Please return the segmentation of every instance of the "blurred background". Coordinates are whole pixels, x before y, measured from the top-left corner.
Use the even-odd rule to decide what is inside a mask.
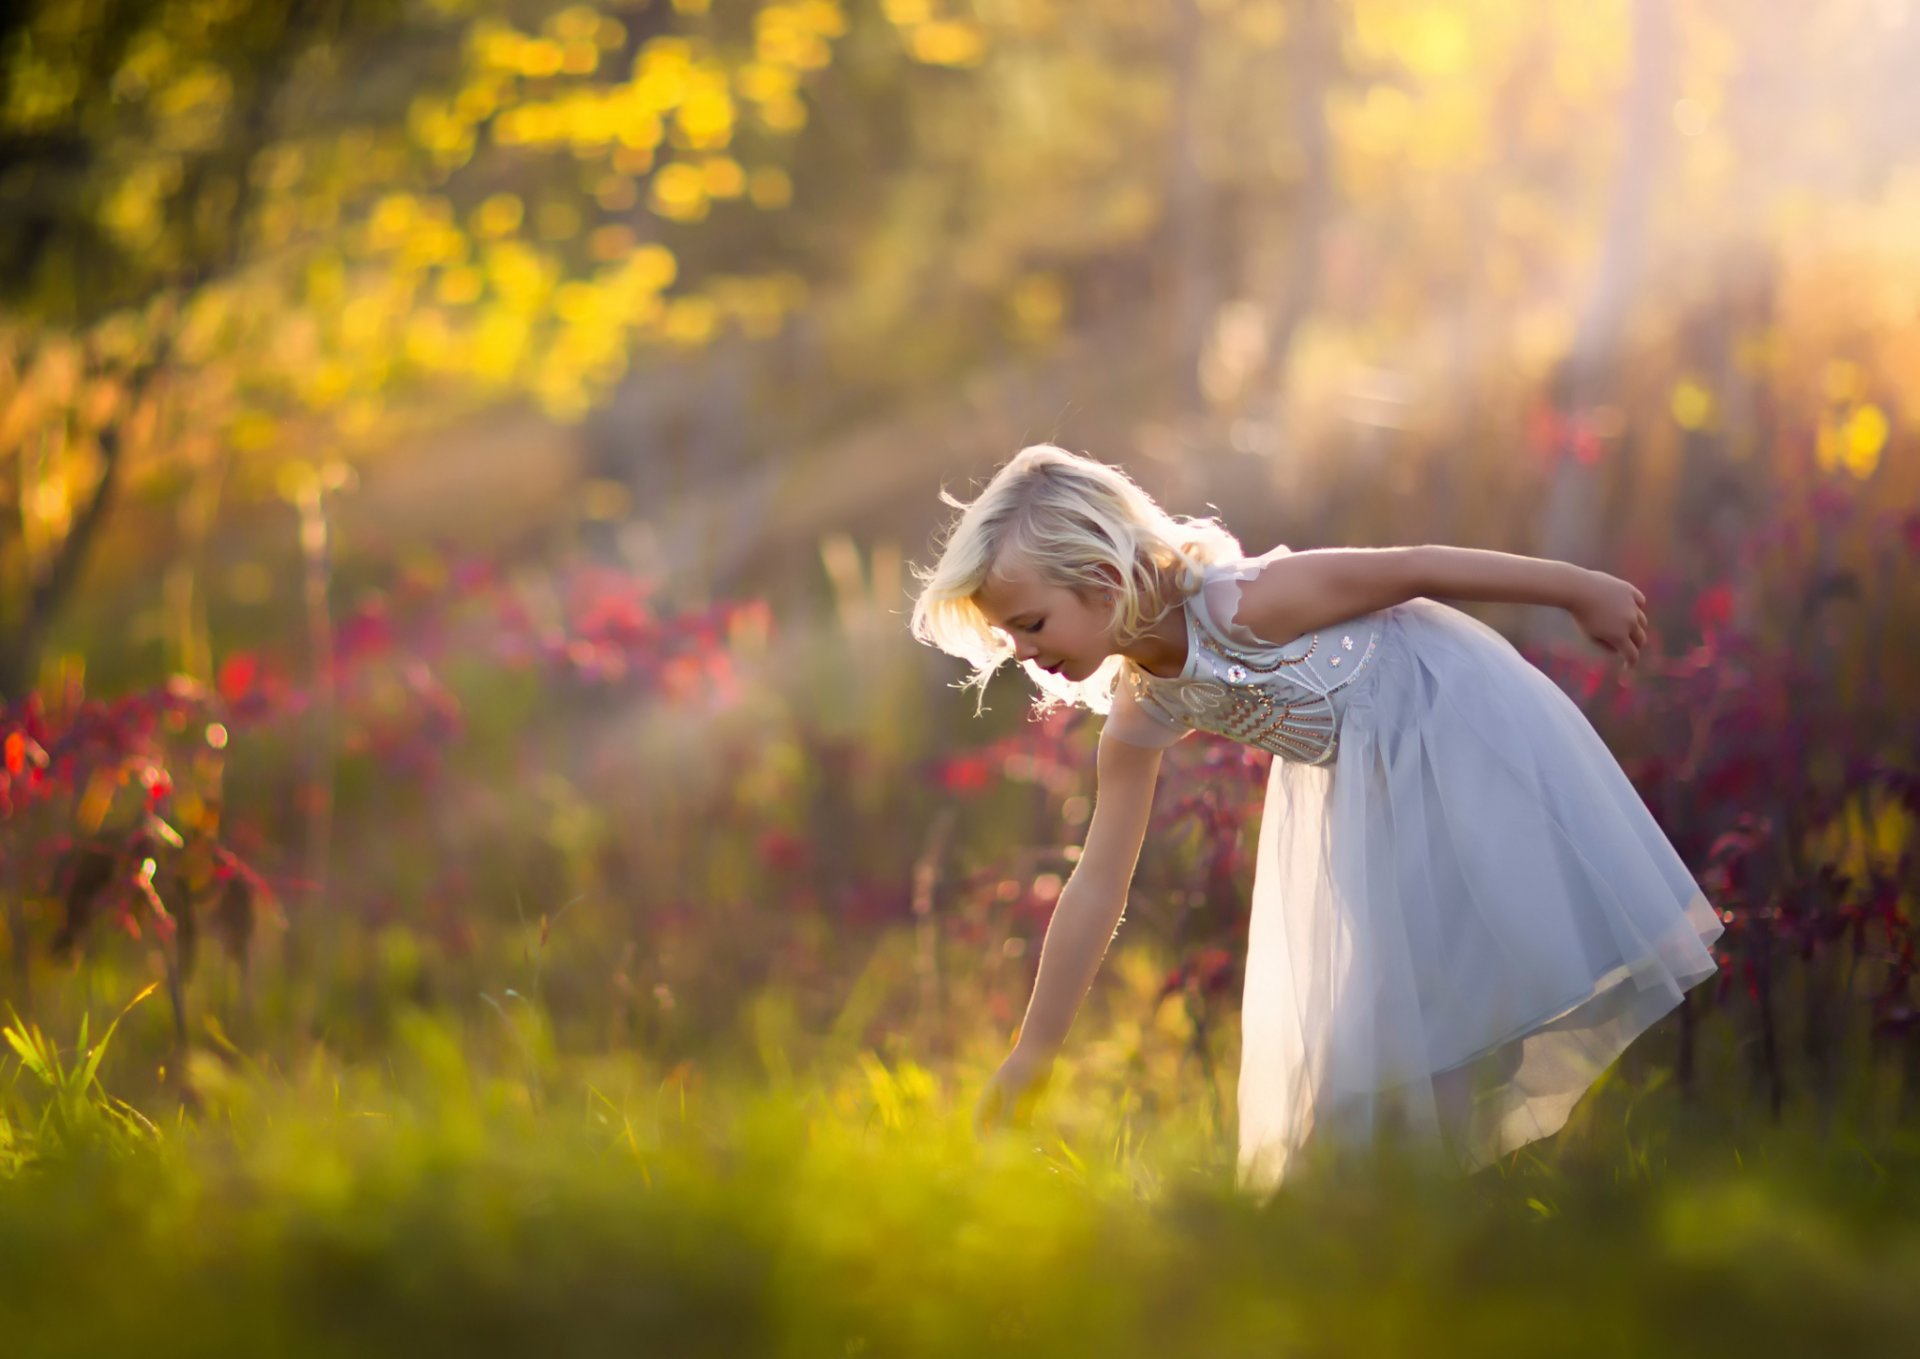
[[[1029,695],[1011,670],[976,718],[959,663],[906,637],[911,575],[949,511],[1022,445],[1049,440],[1123,466],[1175,513],[1218,515],[1249,549],[1443,542],[1570,559],[1645,588],[1655,637],[1628,677],[1547,609],[1462,604],[1509,634],[1588,710],[1728,921],[1721,975],[1627,1055],[1621,1076],[1743,1128],[1791,1119],[1896,1140],[1915,1114],[1914,859],[1920,456],[1920,5],[1908,0],[1593,0],[1577,6],[1498,0],[609,0],[23,0],[0,15],[0,815],[0,988],[25,1036],[129,1011],[104,1076],[140,1110],[236,1110],[261,1072],[389,1062],[433,1033],[532,1107],[582,1062],[615,1062],[650,1099],[737,1080],[836,1091],[840,1115],[897,1128],[918,1099],[945,1109],[1003,1053],[1025,1002],[1046,920],[1091,814],[1093,718],[1022,721]],[[1230,1160],[1238,970],[1264,757],[1203,738],[1173,751],[1127,919],[1053,1097],[1062,1143],[1133,1168],[1134,1130],[1191,1121],[1195,1166]],[[1563,1144],[1617,1165],[1624,1119],[1604,1090],[1526,1164],[1557,1167]],[[48,1152],[57,1081],[18,1059],[10,1145]]]

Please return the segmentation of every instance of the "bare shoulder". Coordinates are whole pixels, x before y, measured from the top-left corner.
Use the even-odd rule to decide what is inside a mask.
[[[1284,553],[1267,558],[1256,573],[1241,582],[1239,610],[1232,621],[1270,642],[1285,643],[1301,635],[1399,604],[1421,593],[1419,549],[1412,547],[1328,548]]]

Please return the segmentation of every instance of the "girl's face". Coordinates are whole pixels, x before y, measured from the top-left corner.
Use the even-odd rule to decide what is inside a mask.
[[[1088,678],[1115,650],[1111,626],[1111,606],[1097,591],[1084,596],[1071,589],[1042,583],[1020,560],[998,562],[974,598],[992,625],[1010,635],[1018,661],[1031,660],[1073,682]]]

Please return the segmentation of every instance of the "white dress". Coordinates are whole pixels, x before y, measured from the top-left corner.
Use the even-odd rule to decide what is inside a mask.
[[[1164,680],[1128,662],[1106,723],[1118,740],[1163,748],[1198,728],[1273,752],[1255,864],[1242,1015],[1238,1166],[1241,1188],[1269,1194],[1311,1148],[1411,1137],[1468,1171],[1563,1127],[1576,1101],[1635,1038],[1717,968],[1709,947],[1725,927],[1617,762],[1574,701],[1494,630],[1461,611],[1422,597],[1275,645],[1235,623],[1241,584],[1289,549],[1211,566],[1186,607],[1188,659],[1181,677]]]

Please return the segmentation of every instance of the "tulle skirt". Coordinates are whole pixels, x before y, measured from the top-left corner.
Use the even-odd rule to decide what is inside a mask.
[[[1578,1100],[1636,1037],[1717,968],[1709,948],[1724,926],[1607,747],[1574,702],[1495,630],[1450,606],[1420,597],[1389,610],[1374,668],[1345,694],[1339,751],[1324,767],[1273,760],[1259,831],[1242,1014],[1238,1170],[1241,1189],[1268,1194],[1315,1151],[1407,1138],[1464,1172],[1562,1128]]]

